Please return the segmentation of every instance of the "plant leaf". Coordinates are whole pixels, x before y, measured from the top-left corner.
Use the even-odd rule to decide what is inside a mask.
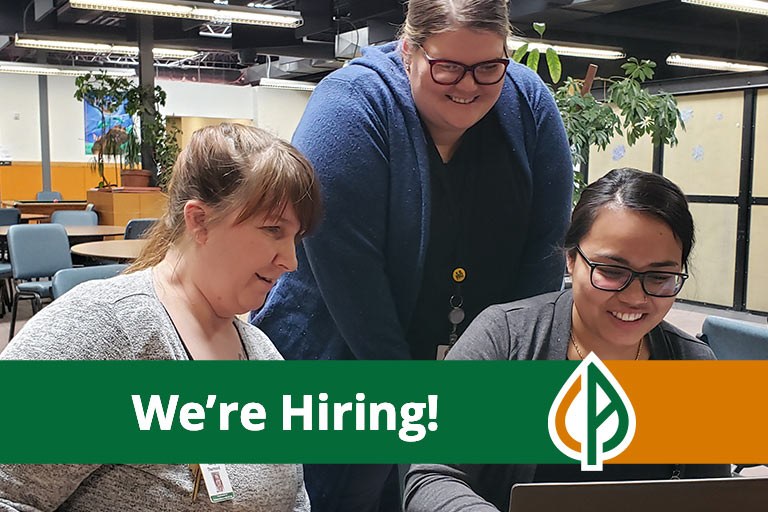
[[[541,22],[534,22],[533,25],[533,29],[542,37],[546,29],[546,24]]]
[[[535,72],[537,72],[540,58],[540,52],[538,49],[534,49],[529,53],[527,58],[526,65]]]
[[[515,62],[520,63],[525,54],[527,53],[528,49],[528,43],[525,43],[516,50],[515,51],[512,56],[512,60]]]
[[[546,53],[546,59],[549,72],[551,78],[554,84],[555,83],[559,82],[561,76],[562,70],[562,66],[559,57],[553,48],[547,48]]]

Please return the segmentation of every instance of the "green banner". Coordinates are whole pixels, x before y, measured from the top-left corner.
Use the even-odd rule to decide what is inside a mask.
[[[547,426],[549,410],[560,389],[577,364],[565,361],[409,361],[405,362],[345,361],[0,361],[3,386],[0,395],[0,463],[184,463],[208,460],[220,463],[561,463],[576,462],[560,453],[550,439]]]

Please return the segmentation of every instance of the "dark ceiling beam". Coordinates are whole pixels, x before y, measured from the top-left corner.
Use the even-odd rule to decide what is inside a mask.
[[[692,28],[685,28],[674,22],[669,24],[633,22],[613,21],[609,23],[601,21],[581,21],[568,24],[567,29],[563,26],[549,26],[546,35],[548,39],[553,39],[580,42],[590,42],[603,41],[606,45],[616,44],[616,41],[631,39],[647,42],[673,44],[701,44],[705,42],[709,45],[722,48],[734,48],[739,45],[730,30],[704,30]]]
[[[0,0],[0,35],[12,35],[17,32],[23,32],[26,27],[26,30],[49,29],[55,28],[56,24],[56,17],[51,13],[47,15],[39,22],[35,21],[35,14],[34,3],[30,2]]]
[[[364,22],[371,18],[391,18],[404,19],[405,6],[401,0],[367,0],[363,1],[351,2],[348,13],[340,12],[340,16],[348,15],[348,20],[357,25],[364,26]]]
[[[22,15],[24,8],[24,4],[21,2],[0,2],[0,33],[9,33],[14,32],[20,29],[22,24]]]
[[[295,9],[301,12],[304,22],[302,26],[297,28],[295,32],[296,37],[299,38],[319,33],[331,29],[334,23],[333,19],[334,15],[334,11],[333,0],[297,0]]]
[[[533,5],[523,8],[516,2],[510,5],[510,22],[529,24],[533,22],[544,22],[548,24],[566,23],[603,16],[609,14],[659,3],[668,2],[668,0],[577,0],[562,2],[542,2],[535,0],[539,4],[543,3],[549,5],[537,11]]]
[[[289,46],[260,46],[249,48],[250,52],[263,55],[271,55],[302,58],[317,59],[335,59],[334,43],[316,42],[304,43]]]
[[[525,18],[529,16],[534,16],[547,11],[554,10],[567,5],[571,4],[573,0],[517,0],[509,4],[510,19]]]
[[[695,81],[690,78],[677,78],[655,82],[647,88],[652,94],[661,91],[672,93],[694,93],[741,89],[748,88],[763,88],[768,86],[768,72],[734,73],[715,73],[711,71],[701,70],[705,72]],[[681,70],[685,68],[676,68]]]
[[[237,49],[261,46],[294,46],[297,42],[297,38],[295,34],[295,29],[291,29],[248,25],[232,25],[232,37],[231,41],[233,49]]]

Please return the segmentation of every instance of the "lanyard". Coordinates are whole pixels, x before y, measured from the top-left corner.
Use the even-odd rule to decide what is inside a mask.
[[[443,163],[440,168],[431,173],[437,180],[447,200],[450,219],[454,231],[453,256],[453,268],[449,277],[453,286],[453,292],[449,300],[450,309],[448,319],[451,329],[449,336],[449,348],[458,340],[457,326],[465,319],[465,313],[463,309],[464,301],[462,293],[462,284],[468,278],[467,266],[468,260],[465,234],[469,229],[469,221],[475,202],[476,178],[467,166],[460,166],[459,170],[464,170],[460,185],[458,180],[452,180],[449,173],[455,170],[451,168],[450,163]],[[425,130],[429,144],[429,149],[433,154],[433,161],[443,161],[436,147],[427,130]],[[459,147],[453,158],[463,158],[463,148]],[[467,142],[461,140],[460,145]]]

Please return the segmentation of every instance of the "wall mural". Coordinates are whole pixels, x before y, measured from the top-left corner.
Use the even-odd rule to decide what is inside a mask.
[[[125,112],[125,101],[114,111],[105,111],[103,116],[99,108],[95,107],[86,100],[84,100],[85,116],[85,155],[91,155],[101,152],[101,139],[108,134],[122,145],[128,139],[128,135],[133,128],[133,121],[129,115]]]

